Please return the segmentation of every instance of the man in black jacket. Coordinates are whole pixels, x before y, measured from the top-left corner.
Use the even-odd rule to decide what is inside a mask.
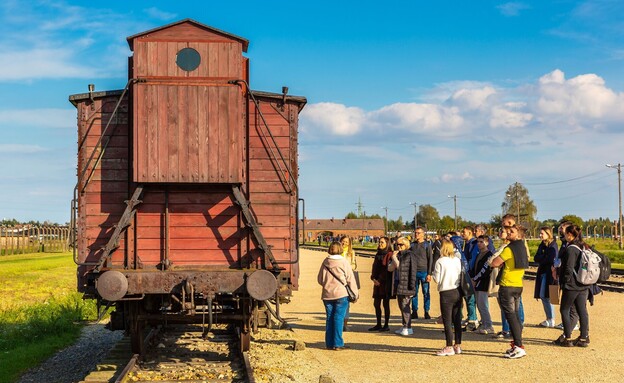
[[[415,231],[415,240],[411,246],[411,251],[415,254],[416,266],[416,278],[415,293],[412,299],[412,308],[411,319],[418,319],[418,296],[419,286],[422,285],[423,302],[424,310],[424,318],[429,319],[431,318],[429,314],[430,306],[430,294],[429,289],[431,277],[433,269],[433,258],[431,244],[425,240],[425,230],[421,227],[417,227]]]

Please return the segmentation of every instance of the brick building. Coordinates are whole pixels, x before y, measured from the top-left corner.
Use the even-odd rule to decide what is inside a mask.
[[[326,235],[335,237],[345,235],[355,238],[366,237],[377,237],[385,235],[384,219],[311,219],[299,220],[299,231],[298,236],[301,244],[304,234],[307,241],[315,241],[319,235]]]

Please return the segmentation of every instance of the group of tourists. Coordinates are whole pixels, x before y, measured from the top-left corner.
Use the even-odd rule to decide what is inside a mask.
[[[523,343],[524,311],[522,300],[524,272],[529,263],[529,249],[525,237],[526,229],[517,223],[514,215],[508,214],[502,218],[499,236],[503,243],[497,250],[484,225],[465,226],[460,233],[450,232],[442,236],[436,235],[432,242],[425,238],[425,230],[419,226],[415,229],[413,242],[404,236],[391,241],[388,237],[380,237],[370,277],[373,283],[373,294],[376,323],[369,331],[389,332],[390,301],[396,298],[401,315],[402,326],[394,332],[402,336],[413,335],[412,320],[419,318],[419,290],[422,291],[422,318],[430,320],[430,280],[436,281],[440,299],[440,316],[437,323],[443,323],[446,345],[435,354],[442,356],[462,354],[462,332],[470,331],[499,338],[511,339],[510,348],[505,351],[504,357],[511,359],[523,358],[527,353]],[[558,229],[560,247],[550,227],[540,227],[540,243],[533,260],[539,263],[535,285],[534,297],[543,303],[545,318],[538,326],[563,329],[563,333],[552,344],[565,347],[587,347],[590,341],[586,302],[593,299],[592,286],[580,283],[575,276],[583,249],[589,248],[583,240],[581,229],[570,222],[562,222]],[[348,289],[355,295],[354,301],[359,297],[356,259],[349,236],[329,244],[328,256],[322,263],[317,280],[323,288],[322,297],[326,310],[326,348],[340,351],[345,347],[342,334],[347,328],[349,308]],[[489,297],[496,297],[501,311],[502,330],[496,334],[489,310]],[[561,324],[556,325],[555,309],[550,298],[551,285],[561,290],[560,305]],[[580,328],[580,335],[573,341],[572,332]],[[462,320],[464,303],[467,311],[467,320]]]

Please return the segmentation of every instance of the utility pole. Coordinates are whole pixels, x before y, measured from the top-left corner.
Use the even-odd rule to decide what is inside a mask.
[[[356,205],[358,209],[358,218],[362,218],[362,212],[363,204],[361,203],[361,199],[362,198],[358,197],[358,203],[357,201]]]
[[[388,207],[382,207],[380,208],[385,210],[385,215],[384,230],[386,236],[388,232]]]
[[[415,231],[418,225],[417,220],[417,216],[418,204],[415,202],[409,202],[411,203],[409,204],[414,206],[414,231]]]
[[[622,217],[622,204],[621,181],[621,162],[616,165],[605,164],[607,167],[612,168],[617,170],[618,176],[618,188],[619,210],[618,221],[619,223],[619,249],[623,249],[622,226],[623,228]]]
[[[457,195],[453,195],[453,196],[448,195],[448,198],[453,198],[454,202],[454,230],[457,231]]]

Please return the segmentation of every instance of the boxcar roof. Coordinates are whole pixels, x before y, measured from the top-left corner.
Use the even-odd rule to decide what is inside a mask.
[[[198,22],[189,18],[187,18],[182,20],[162,26],[146,31],[127,37],[127,40],[130,48],[133,52],[133,43],[135,39],[144,35],[156,32],[162,30],[167,29],[180,24],[186,23],[190,23],[195,25],[200,28],[231,38],[238,41],[242,44],[243,48],[243,52],[247,52],[249,41],[241,37],[206,25]]]
[[[91,98],[91,97],[95,98],[99,98],[113,96],[120,96],[123,92],[123,90],[114,90],[110,91],[101,91],[89,93],[82,93],[69,96],[69,100],[75,107],[78,102],[86,100]]]
[[[97,98],[113,96],[120,96],[123,92],[123,90],[112,90],[110,91],[102,91],[94,92],[90,95],[89,93],[83,93],[71,95],[69,96],[69,100],[75,107],[78,102],[90,99],[90,97]],[[252,90],[252,94],[256,97],[263,98],[268,98],[278,100],[282,100],[284,96],[280,93],[275,93],[260,91],[256,91]],[[286,101],[291,101],[300,104],[300,110],[307,103],[307,99],[305,97],[297,96],[290,96],[286,95]]]

